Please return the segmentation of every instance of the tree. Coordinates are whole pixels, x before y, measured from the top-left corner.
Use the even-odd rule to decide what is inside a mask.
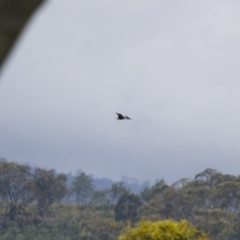
[[[153,222],[145,221],[140,222],[136,228],[127,227],[124,231],[124,232],[119,238],[119,240],[174,240],[207,240],[209,239],[207,235],[203,232],[199,230],[198,230],[189,223],[188,222],[183,220],[179,222],[177,222],[170,220],[166,220],[164,221]]]
[[[155,182],[155,183],[151,188],[149,182],[144,183],[142,191],[140,193],[141,198],[143,201],[144,202],[148,202],[156,196],[163,193],[169,186],[167,185],[166,184],[164,179],[157,179]]]
[[[92,179],[83,172],[82,172],[75,178],[72,184],[72,192],[75,193],[76,197],[76,201],[79,203],[85,203],[89,200],[90,200],[91,195],[93,191],[93,188]]]
[[[28,201],[28,192],[32,189],[29,189],[29,183],[28,181],[31,175],[30,171],[30,167],[23,165],[16,164],[12,162],[9,162],[4,161],[0,162],[0,196],[3,202],[5,202],[5,214],[12,220],[14,219],[19,207]]]
[[[235,235],[234,228],[234,224],[236,221],[236,215],[230,212],[224,211],[219,208],[217,209],[212,209],[208,210],[208,224],[204,226],[205,225],[201,226],[201,228],[208,232],[209,236],[213,239],[222,240],[229,239],[233,240],[237,240],[240,238],[234,238],[234,233]],[[238,227],[239,229],[239,224]]]
[[[140,193],[140,196],[143,202],[147,202],[151,199],[152,191],[152,190],[150,186],[149,182],[145,182],[143,185],[143,187]]]
[[[216,196],[219,200],[219,207],[226,210],[238,213],[240,213],[240,182],[232,181],[227,181],[217,185],[214,192]]]
[[[92,199],[91,200],[93,204],[103,207],[104,206],[110,205],[110,201],[108,197],[109,191],[109,189],[104,189],[106,190],[97,190],[93,191],[92,195]]]
[[[140,207],[142,203],[139,196],[138,196],[134,194],[126,193],[120,197],[116,205],[114,210],[115,214],[115,220],[118,221],[126,221],[128,220],[132,222],[135,222],[137,218],[137,211],[139,207]]]
[[[113,219],[95,218],[96,219],[92,219],[86,220],[81,222],[80,227],[82,234],[80,239],[89,240],[116,240],[116,238],[119,234],[122,228],[122,224],[116,223]]]
[[[41,215],[43,215],[47,212],[50,205],[57,201],[58,203],[67,194],[66,177],[63,173],[58,175],[54,173],[54,170],[46,170],[39,168],[35,170],[34,177],[35,198],[36,198],[38,204],[38,208]]]
[[[214,169],[207,168],[207,169],[200,173],[199,173],[195,176],[195,180],[204,182],[207,186],[212,187],[216,185],[218,183],[219,177],[221,174],[221,173]]]
[[[112,184],[111,188],[110,189],[110,197],[112,204],[116,204],[116,203],[121,196],[129,192],[129,189],[125,186],[123,182],[118,182],[120,183],[116,183]]]

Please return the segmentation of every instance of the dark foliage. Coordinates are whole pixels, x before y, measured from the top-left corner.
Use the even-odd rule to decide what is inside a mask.
[[[0,166],[0,239],[49,239],[112,240],[117,239],[121,230],[129,222],[135,224],[141,219],[155,220],[170,219],[180,220],[186,219],[199,229],[208,233],[212,239],[219,240],[225,239],[234,240],[240,240],[239,224],[240,220],[240,177],[229,175],[225,175],[213,169],[208,169],[196,175],[194,179],[182,179],[171,185],[167,185],[164,180],[159,180],[152,186],[145,184],[139,195],[134,194],[122,183],[113,183],[110,188],[97,191],[92,183],[92,179],[83,172],[72,178],[71,184],[67,185],[68,180],[66,174],[57,174],[54,170],[32,169],[28,166],[2,160]]]
[[[115,214],[115,220],[118,221],[128,221],[135,222],[137,219],[137,211],[138,209],[141,205],[142,204],[139,196],[130,193],[126,193],[120,197],[116,205],[114,210]]]

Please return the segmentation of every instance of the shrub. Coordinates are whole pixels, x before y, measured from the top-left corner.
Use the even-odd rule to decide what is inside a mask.
[[[132,228],[129,226],[124,230],[122,235],[119,238],[119,240],[207,240],[209,239],[207,235],[203,232],[199,230],[198,230],[188,222],[184,220],[178,222],[170,220],[166,220],[162,221],[154,222],[146,221],[142,221],[138,224],[136,228]]]

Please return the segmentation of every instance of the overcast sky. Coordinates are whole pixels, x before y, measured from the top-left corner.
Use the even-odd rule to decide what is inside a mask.
[[[114,180],[120,180],[123,175],[144,181],[164,178],[169,184],[182,178],[192,178],[198,173],[209,167],[228,174],[240,175],[240,0],[226,0],[176,0],[172,1],[166,0],[102,0],[69,1],[51,0],[38,10],[29,23],[6,64],[0,76],[0,156],[10,160],[50,169],[55,168],[58,172],[73,173],[80,169],[97,177],[108,177]],[[132,121],[116,121],[115,111],[131,117]]]

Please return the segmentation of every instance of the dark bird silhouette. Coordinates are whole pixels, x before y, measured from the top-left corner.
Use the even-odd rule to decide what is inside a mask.
[[[119,116],[115,119],[119,120],[123,120],[126,119],[130,120],[132,119],[126,116],[121,115],[123,114],[117,113],[115,113]]]

